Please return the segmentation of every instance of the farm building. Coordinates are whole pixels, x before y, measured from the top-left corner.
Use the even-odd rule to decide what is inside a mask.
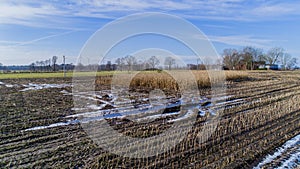
[[[259,68],[260,69],[276,70],[280,70],[280,69],[279,65],[275,64],[266,64],[264,65],[260,65]]]

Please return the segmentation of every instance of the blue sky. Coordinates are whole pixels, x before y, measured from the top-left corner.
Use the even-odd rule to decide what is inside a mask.
[[[187,0],[175,1],[167,0],[163,1],[149,0],[140,1],[136,0],[67,0],[63,1],[55,0],[28,0],[24,1],[12,0],[0,0],[0,63],[8,65],[20,65],[29,64],[38,60],[46,60],[54,55],[59,56],[58,64],[62,62],[62,55],[66,55],[68,63],[76,63],[76,59],[85,43],[93,33],[106,24],[118,18],[131,14],[143,12],[161,12],[178,16],[187,20],[198,27],[202,32],[208,36],[220,54],[224,48],[235,48],[240,49],[244,46],[252,46],[262,48],[266,51],[272,47],[282,47],[294,57],[300,58],[300,45],[299,41],[300,35],[300,1],[286,0],[217,0]]]

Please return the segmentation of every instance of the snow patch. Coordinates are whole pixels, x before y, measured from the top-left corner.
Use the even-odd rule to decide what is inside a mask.
[[[8,84],[4,85],[9,88],[11,88],[15,86],[15,85]]]
[[[44,129],[56,127],[69,125],[71,124],[75,124],[79,123],[79,120],[75,119],[77,120],[73,120],[66,122],[62,122],[51,124],[47,126],[39,126],[26,129],[23,131],[31,131]]]
[[[169,122],[173,122],[181,120],[188,118],[193,115],[198,113],[200,116],[204,116],[208,113],[213,116],[217,115],[215,107],[217,105],[214,101],[220,100],[225,106],[228,101],[225,100],[233,96],[222,96],[212,99],[206,97],[202,97],[176,98],[175,97],[165,98],[165,102],[163,103],[158,102],[157,104],[147,103],[149,101],[148,95],[141,95],[141,93],[131,93],[130,96],[136,96],[136,100],[132,100],[127,97],[120,97],[116,94],[111,94],[111,90],[95,91],[81,92],[73,93],[66,90],[63,90],[59,92],[65,95],[72,95],[79,98],[100,102],[100,105],[96,104],[87,104],[72,108],[72,110],[77,111],[82,111],[75,114],[66,116],[65,118],[77,118],[81,120],[70,120],[66,122],[56,123],[46,126],[39,126],[28,129],[24,131],[45,129],[54,127],[63,126],[79,123],[87,123],[93,121],[97,121],[109,118],[121,118],[126,117],[130,119],[131,117],[138,121],[142,121],[151,119],[156,119],[180,114],[181,111],[179,109],[187,110],[187,113],[175,119],[169,120]],[[23,86],[27,87],[21,91],[38,90],[48,88],[62,88],[72,86],[68,84],[35,84],[31,83]],[[106,106],[110,106],[112,108],[105,109]],[[166,109],[165,113],[161,113]]]
[[[277,150],[273,155],[269,155],[265,157],[263,161],[259,163],[256,167],[253,168],[255,169],[259,169],[263,167],[263,165],[270,163],[275,159],[285,152],[287,150],[290,148],[300,144],[300,134],[296,136],[289,140],[281,147],[277,149]],[[284,163],[283,166],[280,168],[284,168],[288,166],[289,162],[288,159],[285,165]],[[300,153],[296,153],[296,155],[298,154]]]
[[[51,88],[63,88],[73,86],[69,84],[39,84],[29,83],[28,85],[24,85],[22,86],[26,88],[23,89],[19,91],[24,91],[22,92],[26,91],[35,90],[39,90]]]
[[[298,150],[297,148],[297,153],[293,154],[289,157],[290,158],[286,160],[282,162],[282,164],[276,169],[280,169],[293,168],[297,168],[298,166],[299,164],[300,166],[300,147]]]

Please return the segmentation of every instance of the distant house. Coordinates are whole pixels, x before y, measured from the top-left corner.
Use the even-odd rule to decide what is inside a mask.
[[[246,61],[240,61],[239,64],[234,67],[235,70],[247,70],[247,66],[245,62]]]
[[[300,70],[300,67],[297,66],[292,69],[294,70]]]
[[[192,70],[196,70],[197,69],[197,65],[195,64],[187,64],[188,69]]]
[[[280,69],[279,65],[275,64],[266,64],[264,65],[260,65],[259,68],[262,69],[275,70],[280,70]]]
[[[265,66],[266,65],[265,61],[256,61],[254,62],[253,63],[253,68],[254,70],[261,69],[266,69]]]

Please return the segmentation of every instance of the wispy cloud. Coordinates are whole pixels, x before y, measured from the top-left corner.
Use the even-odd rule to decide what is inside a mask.
[[[29,45],[34,43],[40,41],[52,38],[61,36],[76,32],[78,31],[67,31],[69,32],[65,32],[51,35],[45,36],[38,38],[28,41],[21,42],[15,41],[0,41],[0,45],[1,43],[4,44],[2,43],[6,44],[4,43],[9,44],[13,44],[8,46],[9,47],[14,47],[18,46]]]
[[[233,36],[208,36],[211,41],[216,42],[222,43],[227,45],[240,46],[252,46],[262,48],[269,48],[271,43],[275,41],[273,40],[258,38],[256,38],[252,36],[248,35],[235,35]]]
[[[191,9],[191,6],[192,7],[190,3],[183,2],[179,2],[167,0],[166,1],[146,0],[142,1],[136,0],[113,0],[115,1],[107,0],[100,0],[102,1],[96,0],[84,0],[80,1],[74,1],[74,6],[86,6],[91,7],[95,9],[101,9],[102,12],[123,11],[142,11],[150,9],[174,10],[178,10]]]
[[[2,63],[24,64],[29,64],[29,63],[37,60],[48,59],[48,57],[50,57],[54,55],[61,56],[67,54],[65,53],[71,54],[75,57],[78,52],[79,49],[77,49],[67,50],[63,48],[57,48],[56,46],[50,45],[52,46],[44,45],[42,44],[47,44],[47,41],[50,42],[52,41],[52,38],[56,38],[62,36],[77,32],[78,31],[68,31],[66,32],[58,33],[45,36],[30,40],[26,41],[14,41],[0,40],[0,59]],[[75,62],[76,57],[69,58],[69,62]]]
[[[300,7],[300,3],[299,1],[295,1],[289,2],[291,1],[287,1],[280,3],[276,3],[270,4],[272,3],[265,4],[258,6],[251,11],[251,13],[255,16],[265,17],[280,16],[295,15],[299,15],[300,13],[299,9]]]
[[[148,0],[141,1],[137,0],[77,0],[55,1],[45,1],[31,0],[27,1],[7,0],[2,0],[0,8],[0,24],[18,24],[30,26],[40,26],[44,24],[48,27],[51,22],[54,24],[67,20],[67,24],[75,20],[69,18],[76,17],[86,17],[111,19],[133,13],[138,12],[145,12],[149,11],[156,12],[166,12],[187,18],[192,19],[227,20],[252,21],[273,19],[277,19],[273,16],[282,17],[288,15],[300,15],[299,9],[300,5],[300,2],[296,1],[283,1],[279,3],[278,1],[269,1],[255,0],[251,1],[241,0],[213,0],[209,1],[205,0],[186,0],[178,1],[166,0],[164,1]]]
[[[279,21],[291,19],[299,19],[300,15],[300,1],[284,0],[276,0],[272,1],[260,0],[190,0],[166,0],[162,1],[152,0],[69,0],[62,1],[58,0],[45,1],[35,0],[18,1],[20,0],[0,0],[0,26],[4,25],[2,29],[11,33],[9,34],[4,32],[0,39],[0,58],[2,63],[4,59],[17,58],[14,63],[20,58],[31,57],[30,60],[38,59],[42,55],[46,56],[55,53],[54,48],[66,48],[66,50],[73,50],[70,45],[61,47],[54,42],[55,37],[62,36],[80,30],[94,31],[109,20],[138,12],[163,12],[180,16],[204,27],[205,33],[210,34],[209,39],[213,41],[228,45],[241,46],[254,46],[262,48],[268,48],[278,42],[264,37],[269,37],[279,39],[289,39],[289,35],[278,35],[271,30],[266,33],[272,23],[266,28],[262,28],[258,25],[266,21]],[[84,36],[89,36],[91,32],[84,31],[84,35],[74,37],[60,41],[72,44],[78,43],[81,40],[85,40]],[[28,32],[31,34],[40,35],[43,37],[37,38],[29,35],[24,38],[19,38],[22,34]],[[13,30],[17,30],[19,34],[13,35]],[[49,30],[52,32],[60,32],[53,34],[49,34]],[[31,38],[33,40],[23,41],[21,40]],[[283,43],[279,44],[283,46],[290,42]],[[295,39],[292,44],[298,44]],[[48,41],[52,49],[49,49]],[[8,30],[14,26],[15,29]],[[215,33],[221,36],[217,36],[213,33]],[[224,34],[232,36],[223,36]],[[76,52],[71,52],[72,55]],[[26,26],[25,30],[23,26]],[[60,52],[65,54],[66,52]]]
[[[14,23],[20,24],[38,19],[43,19],[47,18],[51,16],[59,15],[63,15],[64,13],[63,12],[58,10],[53,6],[50,4],[42,4],[38,3],[33,5],[29,3],[28,4],[24,3],[18,3],[11,1],[3,1],[0,7],[1,12],[0,15],[0,24],[16,24]]]

